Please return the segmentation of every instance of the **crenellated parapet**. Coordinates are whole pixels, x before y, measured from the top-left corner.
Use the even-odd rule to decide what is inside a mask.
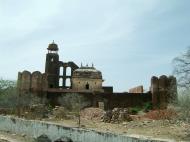
[[[35,93],[40,92],[44,89],[46,85],[45,85],[47,81],[46,80],[46,75],[45,75],[38,71],[34,71],[32,74],[31,72],[24,70],[26,71],[20,72],[18,74],[17,87],[19,92],[22,93],[31,93],[29,92]]]
[[[36,71],[32,73],[31,76],[31,91],[33,92],[37,92],[42,91],[42,76],[41,72],[37,71]]]
[[[172,103],[176,101],[177,99],[177,85],[176,78],[174,76],[170,76],[168,77],[164,75],[163,75],[159,77],[160,78],[153,76],[151,79],[151,85],[150,89],[152,96],[152,103],[154,108],[160,108],[162,109],[167,107],[168,103]]]

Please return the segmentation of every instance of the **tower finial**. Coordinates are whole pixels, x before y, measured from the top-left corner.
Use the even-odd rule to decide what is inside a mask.
[[[51,43],[54,43],[54,39],[53,42]]]
[[[81,63],[81,67],[83,67],[82,62]]]
[[[94,64],[92,62],[92,67],[94,67]]]

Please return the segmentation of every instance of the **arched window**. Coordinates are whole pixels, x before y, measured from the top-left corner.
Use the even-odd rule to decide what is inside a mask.
[[[70,87],[71,86],[71,82],[70,78],[67,78],[66,81],[66,87]]]
[[[63,87],[63,78],[59,78],[59,87]]]
[[[64,68],[62,67],[60,67],[59,74],[61,76],[63,76]]]
[[[66,70],[66,74],[67,76],[71,76],[71,67],[67,67]]]

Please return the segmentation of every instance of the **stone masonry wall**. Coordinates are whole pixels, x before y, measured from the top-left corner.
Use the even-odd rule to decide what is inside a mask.
[[[55,124],[48,122],[32,120],[27,120],[13,117],[5,116],[0,116],[0,130],[3,131],[7,131],[18,134],[24,134],[28,136],[36,138],[43,134],[47,135],[52,141],[54,141],[59,138],[63,136],[71,138],[73,142],[137,142],[135,141],[142,142],[166,142],[167,140],[151,138],[152,137],[134,136],[108,133],[93,131],[95,130],[89,130],[80,128],[76,128],[66,127],[61,125]]]
[[[176,78],[174,76],[170,76],[168,77],[164,75],[163,75],[159,77],[160,78],[153,76],[151,79],[151,85],[150,89],[152,96],[152,102],[154,109],[159,108],[163,109],[167,107],[168,103],[175,103],[173,102],[177,101],[177,85]]]

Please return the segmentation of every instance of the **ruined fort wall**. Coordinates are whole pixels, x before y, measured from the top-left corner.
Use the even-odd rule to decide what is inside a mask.
[[[32,73],[28,71],[22,71],[24,72],[19,72],[18,74],[17,87],[20,93],[30,93],[41,92],[43,87],[41,86],[45,85],[43,83],[43,79],[45,80],[47,79],[45,78],[46,79],[43,78],[43,74],[42,74],[38,71],[36,71]]]
[[[159,79],[157,77],[153,76],[151,79],[151,86],[150,90],[152,94],[152,100],[153,108],[157,108],[158,107],[159,99]]]
[[[104,109],[109,110],[107,109],[112,109],[116,107],[131,107],[142,106],[146,103],[151,101],[152,100],[151,95],[150,93],[60,93],[57,98],[58,98],[59,105],[63,105],[63,106],[69,103],[71,106],[76,104],[77,103],[71,100],[75,97],[77,97],[73,100],[78,101],[79,101],[80,98],[81,106],[86,107],[100,107],[99,104],[102,103],[104,104]],[[52,96],[56,96],[52,94],[49,94],[49,96],[54,97]],[[51,98],[50,100],[52,101],[53,99]],[[59,102],[61,101],[62,103]]]
[[[28,71],[23,71],[22,74],[21,80],[21,84],[20,88],[21,92],[30,92],[31,86],[31,73]]]
[[[36,71],[32,73],[31,80],[31,91],[33,92],[37,92],[42,91],[42,74],[38,71]]]
[[[129,93],[143,93],[143,86],[141,85],[130,89],[129,88]]]
[[[42,75],[42,91],[46,91],[48,88],[47,75],[48,74],[44,73]]]
[[[168,103],[173,102],[175,102],[177,99],[177,85],[176,78],[173,76],[168,77],[164,75],[163,75],[159,77],[160,78],[153,76],[151,79],[151,85],[150,89],[152,96],[152,103],[154,108],[159,108],[163,109],[167,107]]]
[[[114,93],[110,96],[109,101],[109,108],[120,107],[130,107],[143,106],[145,103],[150,102],[151,102],[151,94],[149,93]]]

